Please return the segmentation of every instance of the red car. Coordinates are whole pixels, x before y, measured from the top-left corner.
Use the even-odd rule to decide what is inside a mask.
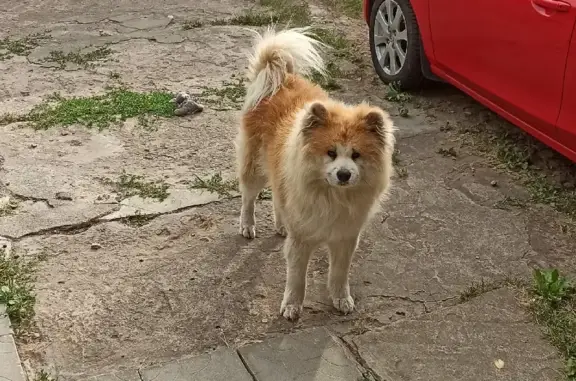
[[[403,89],[414,89],[421,85],[424,79],[441,79],[452,84],[511,122],[572,160],[576,160],[576,0],[363,0],[364,17],[369,26],[371,55],[376,72],[386,83],[396,83]]]

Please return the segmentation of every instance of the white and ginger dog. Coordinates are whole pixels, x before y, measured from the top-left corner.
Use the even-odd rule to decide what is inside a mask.
[[[286,319],[297,320],[302,312],[305,296],[307,269],[311,254],[323,244],[329,248],[328,288],[335,308],[346,315],[354,310],[354,303],[349,287],[349,272],[351,261],[363,228],[378,209],[382,198],[387,194],[392,172],[392,156],[394,145],[393,125],[387,112],[364,103],[352,106],[330,98],[325,91],[305,78],[313,71],[324,72],[324,64],[320,53],[324,45],[308,34],[305,27],[277,32],[270,28],[263,36],[258,35],[254,53],[250,58],[248,75],[249,81],[241,125],[237,139],[237,156],[242,205],[240,221],[240,234],[249,239],[255,238],[255,201],[259,193],[268,182],[272,189],[276,232],[286,237],[284,251],[287,264],[287,277],[281,312]]]

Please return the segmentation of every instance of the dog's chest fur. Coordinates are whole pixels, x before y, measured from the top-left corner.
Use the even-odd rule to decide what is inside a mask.
[[[368,220],[379,209],[379,202],[374,192],[362,192],[358,190],[350,192],[333,191],[329,189],[301,188],[295,192],[287,191],[284,208],[284,219],[288,229],[296,233],[300,236],[306,237],[314,241],[324,242],[344,240],[358,236]]]

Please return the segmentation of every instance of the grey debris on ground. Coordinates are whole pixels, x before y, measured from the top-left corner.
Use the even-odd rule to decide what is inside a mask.
[[[176,116],[182,116],[194,114],[200,112],[204,111],[204,106],[193,99],[192,95],[187,92],[178,92],[175,97],[172,101],[176,104],[176,108],[174,112]]]

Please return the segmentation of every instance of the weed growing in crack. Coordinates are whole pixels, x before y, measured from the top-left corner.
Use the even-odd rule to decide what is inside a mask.
[[[242,103],[246,95],[245,79],[242,77],[235,77],[230,81],[224,82],[223,87],[217,88],[205,87],[199,97],[204,103],[222,107],[230,103],[236,106]]]
[[[557,347],[565,359],[565,376],[570,381],[576,381],[576,288],[574,283],[554,269],[541,270],[537,268],[533,274],[532,298],[530,306],[537,322],[543,325],[546,335],[552,344]]]
[[[460,126],[454,129],[461,135],[462,144],[472,149],[475,154],[482,155],[488,159],[493,166],[510,174],[517,180],[524,185],[530,196],[528,201],[547,205],[576,221],[576,186],[565,186],[553,178],[545,175],[548,168],[554,168],[553,176],[566,174],[568,178],[574,178],[573,171],[575,167],[571,164],[562,164],[564,159],[559,159],[557,154],[553,154],[541,144],[515,127],[503,121],[493,118],[495,114],[490,113],[485,116],[483,121],[470,126]]]
[[[196,20],[188,20],[190,21],[185,21],[182,25],[182,29],[185,30],[187,30],[199,28],[203,26],[204,25],[202,21]]]
[[[251,9],[238,15],[228,18],[224,18],[212,20],[209,24],[214,26],[229,25],[254,26],[263,26],[277,24],[288,24],[293,27],[306,26],[310,24],[311,20],[310,10],[306,2],[278,0],[261,0],[259,5],[265,9]],[[183,29],[191,29],[200,27],[205,24],[200,21],[191,21],[183,23]]]
[[[36,33],[19,39],[15,39],[8,37],[0,40],[0,61],[9,59],[15,56],[27,56],[32,50],[38,46],[43,42],[51,38],[45,33]]]
[[[223,197],[232,197],[232,193],[238,192],[239,190],[238,180],[234,179],[224,180],[220,173],[216,173],[209,177],[203,178],[196,176],[191,185],[190,183],[190,188],[195,189],[203,189],[213,193],[217,193],[219,195]]]
[[[553,206],[555,210],[566,214],[571,218],[576,220],[576,189],[572,190],[566,189],[553,183],[542,175],[532,174],[525,179],[525,184],[530,194],[531,200],[534,202]]]
[[[141,227],[146,225],[157,216],[153,215],[143,215],[139,213],[137,213],[134,215],[125,217],[120,219],[119,222],[125,225],[132,227]]]
[[[0,114],[0,126],[18,122],[23,122],[27,120],[26,115],[20,115],[12,113],[6,113],[4,114]]]
[[[169,93],[157,91],[141,93],[121,88],[109,90],[106,94],[87,97],[81,97],[65,98],[57,94],[53,95],[43,103],[34,107],[28,114],[5,116],[0,117],[0,124],[3,122],[24,121],[29,122],[32,128],[43,130],[56,126],[65,126],[76,124],[101,129],[133,117],[173,117],[175,106],[171,100],[173,96]]]
[[[59,379],[56,377],[54,377],[50,375],[50,374],[43,370],[40,370],[36,376],[34,380],[35,381],[56,381]]]
[[[352,56],[351,46],[350,42],[346,39],[345,35],[341,32],[331,29],[317,27],[311,29],[311,33],[315,38],[328,46],[334,50],[333,54],[337,57],[348,58]]]
[[[145,180],[144,176],[124,173],[122,173],[117,181],[104,180],[107,184],[112,186],[119,195],[123,199],[133,196],[139,196],[142,198],[149,198],[156,199],[161,202],[165,200],[169,195],[168,190],[170,186],[161,180],[155,181],[149,181]]]
[[[362,18],[362,2],[358,0],[322,0],[326,5],[347,16],[353,18]]]
[[[472,299],[490,291],[500,288],[501,284],[497,282],[487,281],[481,278],[481,281],[477,283],[474,283],[466,289],[461,293],[459,299],[461,303],[466,302]]]
[[[58,64],[60,69],[64,69],[68,63],[76,64],[84,67],[89,68],[94,66],[94,62],[103,60],[110,56],[113,52],[110,48],[106,46],[98,47],[90,51],[83,53],[79,51],[65,53],[62,51],[51,51],[48,57],[43,60],[46,62],[52,62]]]
[[[525,208],[527,203],[523,200],[511,196],[507,196],[502,199],[496,202],[494,205],[495,208],[500,209],[506,210],[510,207],[519,208]]]
[[[265,26],[271,24],[277,23],[280,21],[278,15],[274,13],[270,12],[259,12],[250,10],[246,12],[228,19],[217,19],[211,22],[211,25],[231,25],[254,26]]]
[[[341,89],[341,85],[335,80],[343,75],[335,58],[347,59],[351,59],[355,60],[352,50],[351,44],[342,33],[330,29],[322,28],[313,28],[310,33],[317,39],[330,47],[329,51],[330,55],[326,61],[326,68],[325,73],[314,71],[309,77],[310,80],[328,91]]]
[[[481,295],[494,290],[501,288],[505,286],[509,286],[517,288],[521,288],[525,286],[525,282],[520,279],[511,276],[507,276],[506,278],[499,280],[486,280],[482,279],[478,282],[473,283],[460,294],[459,299],[460,303],[466,302]]]
[[[392,102],[405,103],[411,100],[411,95],[405,92],[401,91],[399,85],[394,83],[392,83],[387,86],[386,94],[385,95],[385,99]]]
[[[37,265],[37,261],[31,260],[25,260],[19,257],[5,258],[0,255],[0,304],[6,305],[6,311],[11,321],[15,328],[17,335],[30,326],[34,315],[34,307],[36,298],[34,294],[34,276]]]

